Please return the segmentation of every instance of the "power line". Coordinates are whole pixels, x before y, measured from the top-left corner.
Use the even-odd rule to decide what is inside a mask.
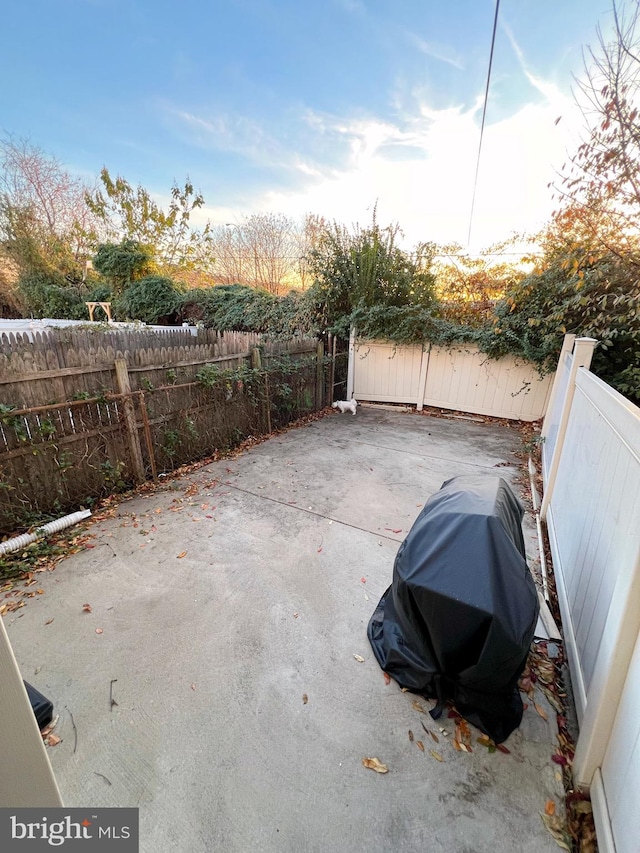
[[[483,138],[491,74],[497,25],[500,0],[496,0],[495,14],[494,19],[489,61],[484,101],[480,135],[473,191],[468,233],[467,246],[469,247],[470,243],[475,202]]]

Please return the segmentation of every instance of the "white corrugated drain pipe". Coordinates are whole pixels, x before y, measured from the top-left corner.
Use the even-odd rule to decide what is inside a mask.
[[[0,543],[0,555],[21,549],[43,537],[58,532],[71,526],[91,516],[91,510],[81,510],[50,522],[37,529],[34,533],[24,534],[18,536]]]

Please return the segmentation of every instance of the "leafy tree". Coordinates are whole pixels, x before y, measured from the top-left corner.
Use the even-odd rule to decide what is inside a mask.
[[[628,263],[615,253],[589,254],[569,228],[568,209],[553,219],[542,238],[545,254],[532,273],[508,290],[504,299],[496,306],[494,326],[486,347],[490,354],[498,355],[510,352],[520,354],[548,370],[555,368],[563,337],[568,332],[596,338],[599,342],[591,367],[603,379],[634,400],[640,400],[640,280],[630,276]],[[583,220],[578,216],[576,221],[580,229]]]
[[[361,331],[366,331],[366,314],[368,310],[381,307],[403,309],[412,306],[427,308],[434,304],[434,278],[432,266],[435,249],[434,244],[423,244],[410,254],[399,248],[397,242],[400,231],[398,226],[380,227],[374,219],[372,225],[363,229],[357,228],[352,234],[343,226],[335,223],[327,228],[310,254],[309,263],[316,278],[310,292],[318,307],[320,319],[324,326],[346,334],[354,311],[358,310]]]
[[[118,244],[110,243],[101,244],[93,260],[93,266],[111,285],[116,294],[120,294],[126,285],[153,272],[153,263],[148,248],[133,240],[125,239]]]
[[[29,316],[40,318],[77,319],[87,319],[87,311],[83,295],[79,287],[70,284],[58,273],[39,270],[34,270],[23,273],[18,282],[18,290],[26,311]]]
[[[625,265],[638,269],[640,258],[637,236],[640,226],[640,5],[632,1],[626,8],[613,0],[613,37],[608,41],[598,27],[598,46],[587,51],[585,57],[585,79],[578,82],[577,99],[584,115],[587,131],[584,140],[563,170],[562,178],[556,189],[563,205],[570,211],[571,218],[580,222],[582,234],[579,241],[584,255],[615,253]]]
[[[478,257],[472,257],[465,253],[459,245],[455,244],[439,247],[434,267],[436,292],[439,302],[439,315],[453,322],[479,327],[490,319],[496,302],[525,275],[524,258],[517,255],[518,262],[514,263],[502,254],[516,245],[516,238],[505,243],[494,246]]]
[[[187,179],[183,187],[174,184],[171,190],[171,199],[167,210],[163,209],[151,196],[147,189],[139,185],[135,189],[122,177],[112,178],[106,167],[101,170],[100,179],[103,188],[86,194],[85,199],[89,208],[103,225],[110,239],[132,241],[140,245],[157,264],[159,268],[177,275],[194,270],[205,273],[211,273],[213,259],[211,252],[211,230],[208,224],[201,230],[192,230],[191,215],[205,204],[203,196],[194,190],[193,184]]]
[[[39,271],[60,272],[67,281],[81,282],[85,261],[89,254],[89,243],[95,238],[97,224],[85,203],[84,196],[87,188],[81,180],[70,175],[57,159],[48,155],[27,140],[7,136],[0,141],[0,239],[5,251],[17,265],[21,274]]]

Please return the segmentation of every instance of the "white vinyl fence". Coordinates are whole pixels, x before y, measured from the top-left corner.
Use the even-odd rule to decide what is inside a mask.
[[[541,512],[547,523],[565,639],[580,729],[573,769],[576,783],[591,787],[600,850],[604,853],[638,853],[640,833],[640,504],[640,409],[588,371],[595,340],[566,338],[543,428],[543,470],[545,491]]]
[[[425,405],[477,414],[530,421],[543,417],[551,388],[552,376],[540,378],[534,365],[509,357],[491,359],[472,345],[451,349],[433,346],[398,346],[390,342],[358,340],[353,332],[350,343],[350,378],[348,397],[353,393],[359,401],[394,402],[416,405],[420,411]]]

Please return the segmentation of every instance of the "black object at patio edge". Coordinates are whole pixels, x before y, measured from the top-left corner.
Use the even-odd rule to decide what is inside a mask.
[[[460,714],[499,744],[522,722],[523,704],[516,684],[524,668],[534,634],[539,608],[535,585],[527,566],[522,529],[523,508],[505,479],[488,476],[462,476],[446,481],[438,492],[429,499],[399,549],[394,564],[393,582],[383,595],[369,623],[368,636],[379,665],[402,687],[438,701],[439,710],[447,699],[453,701]]]

